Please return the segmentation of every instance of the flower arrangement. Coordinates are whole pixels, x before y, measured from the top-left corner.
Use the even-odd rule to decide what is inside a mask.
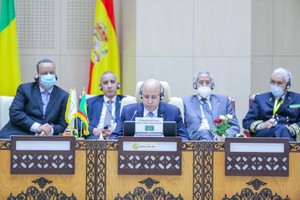
[[[226,132],[226,131],[230,126],[229,121],[233,118],[231,114],[228,114],[224,115],[220,115],[220,117],[219,118],[214,120],[215,125],[216,123],[216,127],[217,128],[213,129],[213,132],[217,134],[219,136],[228,136]]]

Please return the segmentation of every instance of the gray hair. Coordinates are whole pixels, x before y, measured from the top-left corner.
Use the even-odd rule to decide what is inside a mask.
[[[276,74],[282,75],[283,76],[286,83],[290,82],[291,84],[292,77],[291,72],[283,68],[277,68],[279,69],[275,69],[272,74],[272,76]]]

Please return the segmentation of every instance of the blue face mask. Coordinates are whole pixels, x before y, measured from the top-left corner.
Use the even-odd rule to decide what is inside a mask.
[[[271,89],[271,93],[275,96],[273,97],[277,98],[281,97],[284,93],[284,89],[281,87],[277,87],[279,86],[273,85],[271,83],[270,87]]]
[[[44,88],[49,89],[53,87],[55,85],[56,81],[56,76],[53,74],[46,74],[48,75],[43,75],[41,76],[41,80],[40,82],[41,84]]]

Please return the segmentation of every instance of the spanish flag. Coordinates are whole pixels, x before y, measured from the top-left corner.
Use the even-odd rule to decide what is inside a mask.
[[[18,86],[21,82],[21,76],[20,71],[18,50],[17,33],[16,21],[15,17],[14,4],[14,0],[2,0],[1,4],[0,27],[0,95],[7,96],[13,96],[16,94],[16,90]]]
[[[99,89],[100,81],[100,77],[103,72],[108,71],[115,73],[120,83],[120,65],[119,56],[118,43],[115,29],[114,14],[114,9],[113,0],[97,0],[96,5],[95,17],[94,22],[93,41],[91,54],[90,59],[90,70],[88,90],[88,94],[101,94],[101,91]]]

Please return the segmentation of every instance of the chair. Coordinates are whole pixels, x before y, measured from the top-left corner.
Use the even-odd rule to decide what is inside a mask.
[[[254,95],[250,95],[249,98],[249,107],[250,107],[254,100],[254,99],[257,94],[252,94]],[[246,137],[251,137],[251,134],[249,130],[248,129],[244,129],[243,134],[244,132],[244,135],[248,136]]]
[[[9,108],[14,98],[13,96],[0,96],[0,130],[9,120]]]
[[[164,97],[162,101],[176,106],[180,109],[182,115],[183,121],[184,119],[184,108],[183,101],[181,98],[177,97],[172,97],[171,94],[169,84],[165,81],[160,81],[160,82],[164,89]],[[121,104],[121,110],[125,105],[138,102],[142,102],[142,100],[139,93],[140,91],[140,89],[143,83],[143,81],[140,81],[136,83],[135,97],[128,95],[122,99]]]
[[[231,102],[232,106],[234,109],[235,111],[235,99],[231,97],[228,97]],[[244,135],[246,134],[240,133],[239,133],[235,136],[238,137],[249,137]]]

